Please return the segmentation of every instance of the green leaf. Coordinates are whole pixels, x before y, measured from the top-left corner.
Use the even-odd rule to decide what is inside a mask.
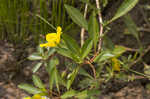
[[[117,11],[115,15],[108,23],[109,23],[119,18],[127,13],[137,4],[139,0],[124,0],[123,2]]]
[[[75,54],[80,55],[80,48],[78,44],[71,36],[64,34],[62,36],[64,41],[65,41],[66,44],[68,48],[71,52]]]
[[[73,53],[69,52],[71,51],[65,48],[58,48],[56,49],[58,53],[66,57],[73,59],[72,54]]]
[[[33,67],[32,72],[35,73],[42,65],[42,63],[40,62],[38,63]]]
[[[71,97],[75,96],[77,92],[74,90],[70,90],[66,92],[60,97],[63,99],[71,98]]]
[[[90,17],[89,23],[88,26],[88,31],[90,38],[92,38],[94,42],[94,49],[96,50],[98,40],[99,36],[99,27],[98,23],[95,12],[93,11]]]
[[[79,0],[82,1],[84,3],[89,3],[89,0]]]
[[[114,57],[114,53],[113,55],[110,51],[104,51],[102,52],[97,56],[96,57],[94,60],[94,62],[101,62],[111,58]]]
[[[59,77],[58,72],[56,68],[56,66],[54,70],[55,81],[58,92],[60,92],[59,83]]]
[[[81,61],[79,57],[77,57],[79,56],[69,50],[65,48],[58,48],[56,49],[59,54],[63,56],[67,57],[73,60],[78,63],[79,62]]]
[[[79,74],[90,78],[90,79],[94,79],[93,78],[85,69],[81,68],[80,67]]]
[[[57,65],[59,64],[59,59],[58,61],[57,57],[52,57],[54,58],[50,58],[52,59],[50,60],[48,65],[47,66],[47,70],[50,75],[51,73],[54,69],[56,66]]]
[[[37,49],[37,51],[41,54],[43,54],[44,51],[42,47],[38,46]]]
[[[42,93],[42,91],[40,89],[36,88],[31,85],[27,84],[21,84],[18,86],[21,90],[22,89],[28,92],[28,93],[35,94]]]
[[[91,89],[93,90],[90,90],[87,92],[88,96],[100,95],[100,90],[95,89]]]
[[[93,86],[94,77],[93,79],[86,77],[84,77],[84,79],[79,81],[78,87],[80,87],[82,89],[87,89],[92,86]]]
[[[123,46],[115,46],[114,50],[112,52],[113,55],[114,53],[115,57],[119,56],[125,52],[126,50],[127,49]]]
[[[91,89],[93,90],[85,90],[81,92],[79,92],[74,96],[78,99],[87,99],[88,97],[88,99],[92,96],[101,94],[100,93],[100,91],[96,89]]]
[[[50,73],[49,76],[49,86],[51,91],[53,89],[53,85],[55,80],[55,76],[54,72],[55,74],[54,68],[53,68]]]
[[[103,38],[103,42],[104,50],[112,50],[116,47],[115,46],[112,41],[109,37],[105,35]]]
[[[34,75],[32,77],[33,82],[35,86],[41,89],[45,89],[45,86],[44,85],[38,76]]]
[[[88,91],[86,90],[85,90],[81,92],[77,92],[79,93],[74,96],[78,99],[87,99],[88,95]]]
[[[53,85],[55,84],[59,92],[58,80],[59,82],[58,77],[58,72],[56,66],[57,65],[59,64],[59,60],[55,57],[53,57],[50,61],[47,67],[47,70],[49,74],[49,82],[50,90],[52,90],[54,86]]]
[[[77,75],[80,68],[79,66],[75,69],[74,69],[72,73],[71,73],[69,78],[67,82],[67,90],[69,90],[74,80]]]
[[[92,48],[93,44],[93,40],[91,39],[87,39],[89,40],[86,40],[82,48],[81,49],[81,58],[84,59],[90,52]]]
[[[41,16],[37,14],[36,16],[42,20],[52,28],[55,30],[57,29],[45,19]]]
[[[106,7],[108,3],[108,0],[102,0],[103,7]]]
[[[41,57],[38,53],[34,53],[27,58],[30,60],[41,60],[42,59],[42,55]]]
[[[136,24],[134,22],[129,14],[128,14],[124,16],[124,21],[127,27],[130,34],[134,36],[138,41],[139,39],[139,32],[138,32]]]
[[[80,26],[86,29],[87,31],[88,29],[88,27],[87,22],[83,16],[78,9],[75,8],[71,6],[65,4],[65,9],[66,7],[67,12],[73,21]]]
[[[47,60],[50,56],[56,52],[56,48],[47,48],[48,51],[44,53],[43,58],[45,60]]]
[[[48,56],[51,56],[53,54],[55,54],[53,53],[57,50],[54,48],[50,48],[48,51]]]

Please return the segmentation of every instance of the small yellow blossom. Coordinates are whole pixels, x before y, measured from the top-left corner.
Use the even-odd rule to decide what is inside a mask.
[[[49,99],[49,98],[45,96],[41,96],[40,94],[36,94],[31,97],[26,97],[22,99]]]
[[[31,99],[31,97],[25,97],[22,99]]]
[[[34,99],[42,99],[41,95],[37,94],[36,94],[31,98]]]
[[[120,64],[117,58],[112,58],[111,61],[112,59],[112,64],[114,72],[115,71],[120,71]]]
[[[57,29],[57,33],[49,33],[46,35],[46,39],[47,43],[43,44],[40,44],[40,47],[54,47],[58,44],[60,43],[60,37],[62,33],[62,30],[60,26],[58,26]]]

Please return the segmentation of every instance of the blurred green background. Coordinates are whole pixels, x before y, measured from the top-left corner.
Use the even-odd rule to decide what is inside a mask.
[[[57,26],[61,26],[65,31],[73,26],[73,22],[72,24],[71,21],[66,15],[67,15],[63,5],[66,4],[73,5],[75,4],[75,0],[0,0],[0,40],[6,40],[15,44],[20,43],[28,43],[28,41],[33,41],[38,44],[40,37],[41,34],[44,35],[49,32],[53,32],[54,31],[51,27],[38,17],[35,15],[39,15],[42,17],[50,23],[55,27]]]

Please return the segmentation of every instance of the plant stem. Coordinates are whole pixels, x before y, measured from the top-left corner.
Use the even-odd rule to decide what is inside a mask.
[[[86,61],[87,65],[88,63],[89,65],[92,69],[95,80],[96,78],[96,71],[94,67],[91,63],[90,61]]]
[[[150,50],[150,46],[148,46],[148,48],[144,50],[144,52],[136,59],[138,60],[136,60],[130,64],[129,63],[129,67],[133,66],[135,64],[140,61],[141,61],[142,57]]]
[[[100,5],[99,0],[95,0],[96,2],[96,6],[98,10],[98,17],[100,26],[100,30],[99,35],[100,36],[99,41],[98,48],[98,52],[100,52],[102,44],[102,37],[101,39],[103,32],[103,27],[102,23],[103,23],[101,12],[99,11],[100,9]]]
[[[82,47],[84,43],[84,39],[85,29],[83,27],[81,30],[81,47]],[[86,4],[85,7],[84,14],[84,18],[86,18],[88,6],[88,4]]]
[[[150,76],[144,74],[133,70],[128,68],[126,69],[134,73],[145,77],[150,78]]]

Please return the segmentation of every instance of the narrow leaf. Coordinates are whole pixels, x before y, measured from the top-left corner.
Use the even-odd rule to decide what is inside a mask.
[[[38,53],[34,53],[27,58],[30,60],[41,60],[42,59],[42,55],[41,57]]]
[[[77,92],[75,90],[71,90],[66,92],[60,97],[63,99],[71,98],[71,97],[75,96]]]
[[[35,73],[42,65],[41,61],[40,63],[38,63],[33,67],[32,72]]]
[[[109,51],[104,51],[100,53],[94,60],[94,62],[101,62],[111,58],[115,56]]]
[[[103,37],[103,45],[105,50],[113,50],[115,46],[111,39],[106,35]]]
[[[37,94],[42,92],[40,89],[36,88],[31,85],[27,84],[20,84],[18,87],[28,92],[29,93],[33,94]]]
[[[53,89],[53,85],[55,80],[54,69],[52,69],[49,75],[49,85],[51,91]]]
[[[122,54],[126,51],[126,48],[123,46],[118,46],[120,45],[116,46],[115,46],[114,50],[112,52],[116,57],[121,55]]]
[[[73,59],[72,56],[72,52],[71,54],[70,50],[63,48],[58,48],[56,49],[58,53],[66,57]]]
[[[89,90],[87,93],[89,97],[90,96],[99,95],[100,94],[100,90],[95,89],[91,89],[93,90]]]
[[[139,39],[139,32],[138,32],[136,24],[134,22],[129,14],[128,14],[124,16],[124,21],[127,27],[130,34],[134,36],[138,41]]]
[[[56,74],[55,74],[57,71],[56,66],[57,65],[59,64],[59,59],[58,61],[57,57],[53,57],[50,61],[48,65],[47,70],[49,74],[49,82],[50,90],[52,90],[54,86],[53,86],[55,83],[58,88],[58,78],[56,78]],[[59,73],[57,73],[57,74],[58,74]],[[56,80],[57,80],[57,81],[56,82]]]
[[[88,95],[88,91],[87,90],[83,90],[85,91],[79,92],[78,95],[77,93],[75,97],[78,99],[87,99]]]
[[[41,54],[43,54],[44,50],[42,47],[38,46],[37,49],[37,51]]]
[[[118,9],[115,15],[108,23],[109,23],[119,18],[127,13],[137,4],[139,0],[124,0],[120,7]]]
[[[42,20],[52,28],[55,30],[57,29],[45,19],[41,16],[37,14],[36,16]]]
[[[83,75],[90,78],[90,79],[94,79],[93,78],[85,69],[81,68],[80,67],[79,74],[82,75]]]
[[[75,69],[74,69],[70,76],[68,81],[67,82],[67,90],[69,90],[74,80],[77,75],[80,68],[79,66]]]
[[[80,55],[80,49],[78,44],[71,36],[64,34],[62,36],[64,41],[65,41],[66,44],[68,48],[71,52],[76,54],[79,55]]]
[[[84,59],[90,52],[92,48],[93,44],[93,40],[91,39],[87,39],[89,40],[86,40],[82,48],[81,49],[81,56],[82,54],[81,58]]]
[[[32,77],[34,85],[39,88],[41,89],[45,89],[45,86],[44,85],[38,76],[34,75]]]
[[[48,51],[48,56],[52,55],[56,50],[55,48],[50,48]]]
[[[66,7],[67,12],[73,21],[80,26],[86,28],[84,29],[88,30],[88,27],[87,22],[83,16],[78,9],[75,8],[71,6],[65,4],[65,9]]]
[[[59,78],[58,80],[59,77],[58,72],[56,68],[56,66],[54,70],[55,82],[58,92],[60,92],[59,83]]]
[[[96,13],[93,11],[90,17],[90,19],[88,25],[88,32],[91,39],[92,37],[94,44],[94,50],[96,50],[98,40],[99,36],[99,27],[98,22],[96,17]]]

